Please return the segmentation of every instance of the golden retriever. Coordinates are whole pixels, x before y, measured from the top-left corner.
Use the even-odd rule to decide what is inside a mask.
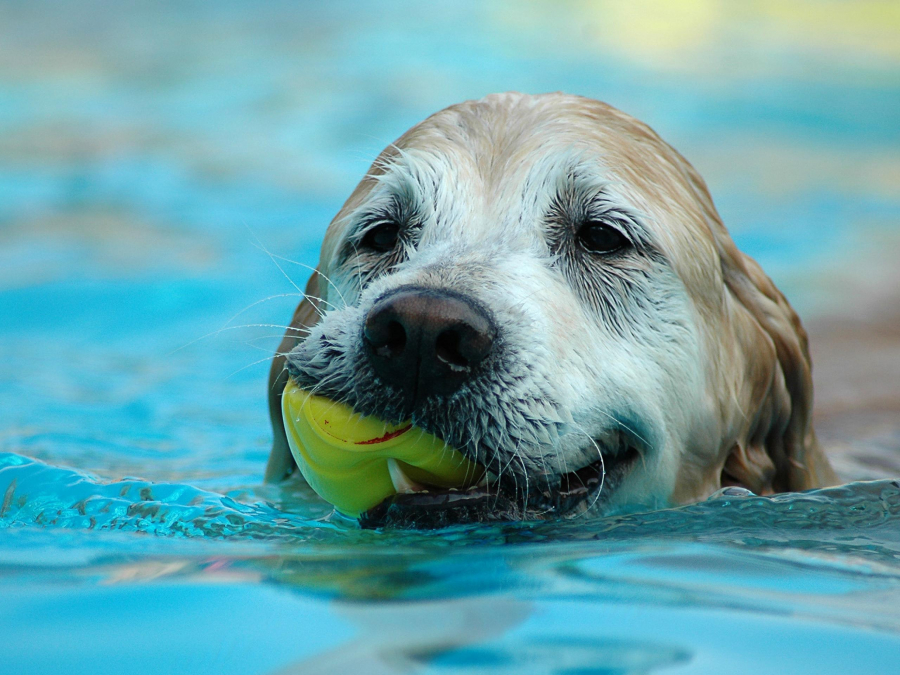
[[[703,499],[723,486],[738,485],[760,494],[833,484],[834,476],[811,427],[812,387],[806,335],[795,312],[757,263],[739,251],[722,224],[704,182],[691,165],[644,124],[601,102],[571,95],[503,93],[452,106],[419,123],[382,152],[331,223],[314,273],[272,365],[269,393],[274,442],[266,473],[267,480],[282,480],[294,467],[282,425],[280,397],[289,373],[302,386],[352,405],[357,411],[396,422],[410,419],[489,469],[487,482],[447,507],[438,508],[433,494],[402,495],[369,519],[376,524],[399,522],[424,525],[501,518],[549,518],[666,506]]]

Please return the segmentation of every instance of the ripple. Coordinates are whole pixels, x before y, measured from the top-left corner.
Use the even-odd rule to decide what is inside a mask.
[[[857,555],[894,565],[900,558],[900,481],[886,480],[853,483],[837,487],[765,497],[734,491],[720,493],[703,502],[674,508],[595,519],[583,518],[566,521],[459,526],[444,531],[443,537],[416,532],[363,532],[352,522],[335,515],[323,516],[322,502],[302,494],[275,504],[263,500],[250,503],[184,484],[148,482],[132,478],[108,483],[74,470],[49,465],[12,453],[0,454],[0,527],[33,527],[124,531],[167,537],[277,541],[295,544],[332,538],[345,544],[362,542],[432,548],[505,544],[682,540],[735,545],[757,549],[771,547]]]
[[[265,503],[245,504],[228,497],[186,485],[150,482],[132,479],[103,483],[76,471],[52,466],[15,454],[0,454],[0,492],[3,496],[0,506],[0,527],[31,526],[124,531],[178,537],[270,539],[280,537],[298,538],[332,526],[279,510]]]

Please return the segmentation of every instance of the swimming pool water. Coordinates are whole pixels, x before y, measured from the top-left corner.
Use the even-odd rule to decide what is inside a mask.
[[[728,493],[696,505],[605,519],[460,527],[438,533],[361,531],[298,484],[261,484],[270,439],[264,393],[268,363],[316,256],[326,224],[381,148],[422,117],[448,104],[498,90],[565,90],[604,99],[649,122],[701,169],[738,244],[759,260],[807,320],[846,312],[838,291],[856,283],[875,290],[890,283],[900,229],[900,146],[897,20],[891,3],[801,3],[782,10],[770,3],[683,3],[680,13],[652,1],[636,14],[613,3],[395,3],[184,3],[174,6],[78,2],[0,3],[0,673],[565,673],[891,673],[900,665],[900,431],[885,432],[879,471],[846,478],[885,477],[805,494],[765,498]]]
[[[3,593],[4,661],[10,672],[55,672],[61,662],[78,672],[182,672],[205,673],[278,672],[649,672],[669,665],[674,671],[873,672],[894,661],[900,645],[900,481],[870,481],[804,494],[768,498],[721,495],[699,504],[669,510],[582,522],[469,526],[436,533],[364,531],[325,510],[312,494],[269,488],[265,498],[247,489],[228,496],[186,485],[128,479],[105,484],[83,474],[8,453],[0,458],[0,484],[6,487],[0,515]]]

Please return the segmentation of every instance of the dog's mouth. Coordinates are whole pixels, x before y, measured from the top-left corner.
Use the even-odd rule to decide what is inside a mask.
[[[400,528],[435,529],[464,524],[507,521],[538,520],[572,517],[604,504],[629,474],[640,457],[637,447],[630,446],[619,452],[601,452],[599,459],[589,465],[535,485],[532,478],[510,475],[498,477],[488,473],[480,483],[466,489],[439,488],[417,484],[401,474],[395,479],[403,491],[389,497],[359,516],[360,526],[370,529],[387,527]]]
[[[337,381],[330,386],[322,386],[328,379],[317,379],[289,359],[287,365],[291,377],[302,388],[315,389],[326,398],[345,401],[358,414],[395,424],[411,420],[414,425],[452,448],[457,448],[470,462],[486,466],[506,465],[506,469],[493,474],[490,470],[474,485],[468,480],[457,483],[460,487],[438,487],[423,480],[420,473],[418,482],[403,472],[405,458],[399,454],[389,465],[395,493],[363,511],[354,512],[363,528],[403,528],[434,529],[463,524],[570,518],[586,513],[600,513],[642,457],[650,451],[641,437],[624,424],[591,440],[590,452],[600,451],[595,461],[569,473],[545,473],[526,469],[523,457],[521,470],[510,470],[515,464],[507,452],[489,447],[484,434],[480,435],[478,456],[468,456],[466,450],[470,446],[458,420],[479,417],[499,418],[503,415],[479,416],[485,395],[460,398],[452,408],[443,399],[411,411],[401,405],[401,397],[392,395],[393,390],[383,387],[368,389],[356,386],[348,391]],[[357,375],[357,381],[370,381]]]

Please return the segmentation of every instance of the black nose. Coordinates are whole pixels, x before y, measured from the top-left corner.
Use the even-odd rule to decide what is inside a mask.
[[[402,393],[409,408],[433,395],[449,395],[458,390],[490,353],[496,332],[492,322],[485,310],[464,296],[424,288],[406,288],[384,297],[373,306],[366,317],[364,335],[368,356],[378,378]]]

